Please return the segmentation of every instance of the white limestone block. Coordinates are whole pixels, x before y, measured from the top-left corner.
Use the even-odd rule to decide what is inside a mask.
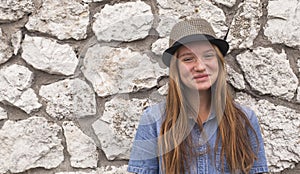
[[[228,7],[233,7],[235,5],[236,1],[237,0],[213,0],[216,2],[220,4],[224,5]]]
[[[248,95],[244,93],[237,93],[236,101],[241,104],[249,107],[254,110],[259,120],[263,135],[267,159],[270,172],[280,172],[285,169],[289,169],[294,168],[296,164],[300,162],[300,148],[299,144],[300,134],[300,113],[295,110],[280,105],[276,105],[268,101],[263,99],[258,101]]]
[[[26,67],[20,65],[14,64],[11,65],[3,67],[0,71],[0,74],[4,79],[7,85],[10,85],[19,90],[23,90],[26,89],[31,86],[33,79],[33,73]],[[2,86],[3,85],[5,84],[3,80]]]
[[[2,32],[2,30],[0,27],[0,64],[2,64],[9,60],[11,57],[13,53],[13,51],[12,47],[8,46],[10,45],[10,41],[9,41],[7,36],[6,38]]]
[[[97,168],[97,174],[129,174],[131,173],[127,172],[127,167],[129,166],[125,165],[122,165],[124,166],[115,167],[117,166],[107,166],[99,168]]]
[[[122,165],[124,166],[104,166],[100,167],[95,170],[90,171],[86,172],[79,171],[73,172],[60,172],[54,174],[129,174],[131,173],[127,172],[127,167],[129,166],[125,165]]]
[[[300,73],[300,58],[298,58],[297,63],[298,69]]]
[[[79,40],[87,38],[87,27],[89,24],[89,9],[88,4],[82,4],[75,0],[44,0],[41,5],[41,8],[37,10],[37,12],[30,16],[28,21],[25,26],[29,31],[37,31],[49,34],[54,36],[61,40],[67,39],[71,39]]]
[[[23,92],[20,97],[14,103],[14,105],[25,111],[28,114],[32,113],[31,112],[36,110],[42,107],[42,105],[43,104],[39,103],[37,96],[34,91],[33,89],[29,88]]]
[[[299,104],[300,102],[300,85],[297,90],[297,95],[296,99]]]
[[[264,33],[272,43],[282,43],[288,46],[292,47],[296,47],[300,48],[300,32],[299,28],[300,24],[300,14],[298,9],[300,8],[300,2],[297,0],[291,0],[287,1],[277,0],[273,0],[268,2],[267,10],[268,10],[268,17],[266,26],[264,28]]]
[[[8,118],[6,110],[1,107],[0,108],[0,120],[7,119]]]
[[[46,111],[50,116],[58,119],[69,118],[79,118],[87,116],[96,114],[96,101],[94,91],[89,87],[87,83],[79,79],[67,79],[63,80],[47,85],[41,86],[39,93],[47,103]]]
[[[166,9],[170,9],[172,8],[177,9],[175,8],[180,8],[180,6],[186,5],[188,2],[188,0],[157,0],[158,5],[162,8]]]
[[[103,0],[83,0],[83,2],[101,2],[105,0]]]
[[[298,87],[298,88],[297,92],[298,90],[297,95],[297,100],[300,104],[300,87]],[[300,72],[300,57],[297,61],[298,68],[299,70],[299,74]]]
[[[135,98],[131,99],[125,99],[118,96],[105,103],[105,109],[102,117],[98,120],[92,124],[93,129],[99,140],[101,144],[101,148],[104,152],[108,160],[121,159],[129,159],[130,150],[137,127],[139,123],[139,119],[144,109],[152,103],[146,99],[139,99]]]
[[[98,155],[95,142],[89,137],[82,132],[72,121],[65,121],[62,126],[64,130],[64,135],[66,139],[68,153],[69,153],[71,157],[70,156],[71,165],[72,167],[81,168],[93,168],[97,167]]]
[[[245,89],[245,81],[243,75],[237,72],[232,68],[230,66],[226,64],[227,74],[227,79],[231,85],[232,85],[236,88],[240,90]]]
[[[128,42],[145,38],[149,34],[149,30],[151,29],[154,17],[151,11],[151,7],[142,1],[138,0],[139,1],[133,2],[119,3],[114,5],[110,5],[106,4],[102,10],[98,13],[94,15],[95,21],[92,28],[96,36],[98,41],[123,41]]]
[[[247,48],[251,48],[253,46],[253,42],[256,37],[257,37],[258,33],[260,30],[260,25],[259,20],[262,15],[262,9],[261,5],[260,0],[248,0],[243,2],[239,5],[238,10],[233,19],[231,26],[230,26],[228,35],[227,40],[229,42],[230,46],[230,50],[235,49]]]
[[[99,96],[103,97],[119,93],[125,93],[136,92],[143,89],[148,89],[157,86],[157,80],[162,76],[167,76],[167,69],[161,69],[158,63],[153,63],[147,55],[138,52],[134,52],[127,48],[114,48],[106,46],[101,47],[99,44],[89,48],[84,58],[82,70],[85,76],[93,85],[94,89]]]
[[[72,48],[72,47],[67,44],[60,44],[53,40],[40,37],[32,37],[26,34],[22,45],[23,50],[22,57],[26,62],[35,68],[52,74],[72,75],[75,71],[79,61],[78,60],[75,53]]]
[[[169,85],[167,84],[164,85],[158,89],[159,94],[165,96],[168,94]]]
[[[194,12],[190,15],[190,18],[202,18],[207,20],[211,25],[216,34],[217,37],[223,39],[228,29],[228,27],[226,21],[226,17],[224,11],[215,5],[209,0],[204,0],[202,1],[195,1],[193,4],[194,9],[193,7]]]
[[[58,172],[54,174],[98,174],[98,173],[96,173],[96,171],[91,171],[91,172],[82,172],[82,171],[76,171],[76,172]],[[99,174],[100,174],[100,173]]]
[[[169,38],[163,38],[159,39],[152,44],[151,47],[152,52],[157,55],[161,56],[166,49],[169,48]]]
[[[20,30],[16,32],[17,33],[12,34],[11,42],[13,46],[14,50],[14,52],[13,50],[14,55],[18,55],[17,54],[21,46],[22,36],[22,31]]]
[[[225,22],[226,18],[223,10],[212,4],[212,2],[207,0],[197,1],[188,2],[187,0],[178,1],[174,0],[160,0],[158,4],[165,4],[159,6],[159,17],[160,21],[156,29],[158,32],[160,37],[164,37],[168,36],[174,24],[183,19],[180,18],[201,18],[205,19],[210,22],[213,28],[216,33],[217,37],[222,38],[224,37],[227,31],[227,27]]]
[[[0,22],[3,21],[5,22],[10,21],[16,21],[22,18],[27,14],[33,12],[34,8],[34,5],[32,0],[17,0],[19,1],[11,0],[3,0],[5,1],[0,1]]]
[[[50,169],[58,167],[64,159],[63,150],[64,149],[58,136],[61,129],[56,123],[49,123],[46,119],[42,117],[38,117],[34,116],[29,118],[25,120],[17,121],[6,121],[2,128],[0,130],[0,173],[5,173],[9,171],[13,173],[18,173],[23,172],[29,169],[40,167]]]
[[[165,10],[166,9],[159,9],[159,16],[158,16],[160,20],[158,25],[156,29],[159,34],[160,37],[168,37],[170,34],[172,28],[176,23],[180,21],[180,15],[176,10],[175,12],[169,9]]]
[[[0,70],[0,102],[6,103],[18,107],[23,110],[28,114],[35,110],[39,109],[42,105],[38,102],[38,99],[34,91],[30,87],[32,83],[33,79],[33,73],[27,68],[26,67],[15,64],[7,66],[6,66],[1,69]]]
[[[294,97],[294,93],[295,93],[298,86],[298,80],[296,76],[293,72],[290,66],[289,61],[286,54],[284,50],[278,54],[271,48],[258,47],[251,52],[247,51],[241,54],[237,55],[236,59],[240,65],[243,72],[244,72],[245,78],[248,82],[250,86],[254,89],[258,91],[262,94],[268,94],[288,100],[290,100]]]

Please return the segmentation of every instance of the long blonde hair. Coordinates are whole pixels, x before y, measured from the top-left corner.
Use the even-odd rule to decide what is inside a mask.
[[[217,53],[219,69],[218,77],[213,87],[214,89],[212,93],[212,106],[215,110],[215,113],[218,120],[218,131],[214,149],[215,157],[219,146],[219,141],[221,145],[220,160],[223,173],[224,171],[224,156],[231,172],[241,171],[248,174],[256,158],[255,152],[251,147],[250,138],[247,131],[251,131],[255,134],[257,143],[258,139],[256,133],[246,116],[234,103],[226,83],[226,76],[225,61],[223,56],[217,47],[213,45],[213,46]],[[187,113],[188,107],[188,102],[184,95],[183,85],[180,79],[177,64],[176,52],[171,60],[170,69],[169,88],[166,101],[166,116],[164,121],[161,126],[160,135],[158,142],[158,151],[162,154],[161,158],[162,168],[163,172],[167,174],[176,174],[188,172],[193,161],[192,157],[195,156],[195,152],[193,151],[194,145],[191,139],[191,127]],[[200,119],[196,119],[196,123],[200,126],[200,131],[203,131],[202,123]]]

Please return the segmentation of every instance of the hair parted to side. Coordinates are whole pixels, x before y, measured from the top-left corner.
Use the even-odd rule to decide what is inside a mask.
[[[224,159],[226,159],[230,172],[234,173],[238,171],[248,174],[256,158],[259,147],[252,149],[248,132],[253,132],[256,137],[256,144],[258,144],[258,138],[255,131],[244,112],[235,105],[228,88],[227,89],[225,62],[224,58],[217,46],[213,45],[213,46],[217,53],[219,68],[218,78],[212,88],[214,88],[212,94],[212,108],[214,108],[218,123],[218,131],[214,149],[214,155],[215,159],[218,148],[220,142],[221,144],[220,160],[221,164],[222,172],[225,172]],[[162,157],[161,159],[163,172],[167,174],[179,174],[189,171],[195,157],[200,154],[193,151],[195,145],[192,141],[190,133],[193,125],[190,124],[187,112],[189,108],[188,99],[185,98],[184,91],[184,86],[180,79],[177,63],[176,53],[175,52],[170,64],[170,69],[169,88],[166,101],[165,119],[161,127],[160,136],[158,143],[158,150]],[[205,131],[202,126],[201,118],[197,118],[195,122],[199,125],[200,131]]]

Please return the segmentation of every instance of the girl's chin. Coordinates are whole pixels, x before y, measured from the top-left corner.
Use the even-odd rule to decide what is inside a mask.
[[[195,85],[188,87],[189,89],[197,91],[206,91],[210,89],[211,87],[211,85],[203,86],[204,85],[199,86],[201,85]]]

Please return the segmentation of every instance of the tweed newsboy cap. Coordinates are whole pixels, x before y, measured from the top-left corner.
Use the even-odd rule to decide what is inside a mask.
[[[225,56],[229,48],[229,47],[228,43],[224,40],[216,38],[216,35],[213,29],[210,24],[206,20],[198,18],[199,19],[192,19],[178,22],[178,23],[174,25],[171,31],[170,35],[169,44],[169,48],[165,50],[162,56],[163,63],[167,66],[169,67],[170,66],[170,62],[173,55],[179,47],[183,45],[191,42],[200,41],[208,41],[212,44],[216,45],[224,56]]]

